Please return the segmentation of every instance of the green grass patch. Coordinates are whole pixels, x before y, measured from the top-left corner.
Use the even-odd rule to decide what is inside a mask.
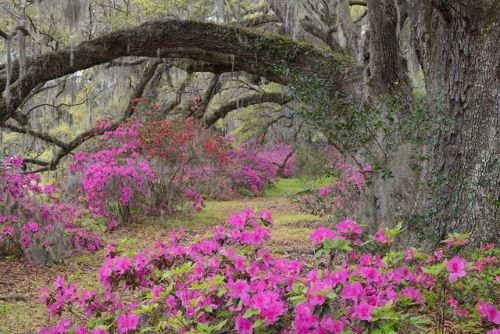
[[[299,222],[312,221],[316,221],[320,219],[319,217],[311,214],[300,214],[296,213],[298,214],[273,214],[273,220],[278,224],[282,223],[280,224]]]
[[[333,178],[325,176],[320,178],[315,179],[305,178],[295,178],[281,179],[276,182],[273,186],[269,187],[265,190],[265,196],[282,196],[296,193],[307,190],[313,190],[327,185],[333,182]]]
[[[309,236],[313,231],[313,229],[307,228],[280,228],[278,229],[272,230],[271,234],[272,240],[276,241],[291,240],[301,240],[308,244],[309,240]]]
[[[19,302],[20,303],[0,303],[0,334],[23,333],[37,333],[39,332],[35,329],[43,326],[47,320],[44,306],[40,303],[36,304],[31,304]]]

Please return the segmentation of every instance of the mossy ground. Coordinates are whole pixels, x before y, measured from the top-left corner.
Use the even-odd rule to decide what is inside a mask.
[[[298,212],[290,203],[285,195],[297,193],[311,187],[311,183],[296,179],[283,179],[265,191],[264,196],[243,198],[227,201],[210,201],[204,211],[192,215],[173,218],[157,217],[149,217],[129,226],[122,227],[113,232],[104,234],[105,242],[113,242],[121,250],[127,253],[132,253],[146,248],[156,240],[163,240],[171,229],[185,228],[190,238],[204,233],[216,225],[225,223],[226,218],[230,213],[246,208],[252,208],[256,210],[267,209],[273,214],[274,222],[272,230],[272,238],[267,247],[285,256],[304,259],[310,256],[312,250],[308,235],[319,223],[319,217]],[[65,276],[67,281],[89,288],[99,288],[97,272],[105,256],[105,250],[92,254],[85,254],[67,259],[67,263],[45,268],[25,262],[0,259],[0,295],[18,293],[26,296],[28,301],[0,301],[0,333],[37,333],[40,327],[49,325],[44,306],[37,302],[38,292],[41,287],[49,284],[58,276]],[[315,182],[314,186],[326,183],[330,180],[325,178]]]

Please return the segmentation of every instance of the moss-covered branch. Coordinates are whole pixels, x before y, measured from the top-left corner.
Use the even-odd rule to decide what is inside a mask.
[[[362,71],[349,57],[290,40],[280,36],[259,33],[241,28],[206,23],[183,21],[163,21],[159,22],[149,22],[133,28],[108,34],[80,44],[71,50],[66,49],[26,59],[27,69],[23,78],[19,80],[19,64],[15,61],[12,67],[10,93],[10,108],[8,108],[4,96],[0,100],[0,125],[10,118],[21,103],[38,84],[126,56],[137,56],[171,58],[182,58],[222,65],[233,70],[244,71],[261,76],[282,84],[293,83],[293,78],[299,75],[321,83],[321,86],[333,96],[351,96],[359,92],[359,85],[362,81]],[[0,91],[4,91],[6,84],[5,73],[0,73]]]
[[[227,102],[215,110],[211,113],[205,116],[203,120],[206,125],[210,126],[217,122],[220,119],[225,117],[229,113],[239,108],[244,108],[249,106],[254,105],[265,103],[269,103],[286,104],[292,100],[292,96],[278,92],[273,92],[271,93],[255,94],[247,96],[241,98],[236,100],[232,100]]]

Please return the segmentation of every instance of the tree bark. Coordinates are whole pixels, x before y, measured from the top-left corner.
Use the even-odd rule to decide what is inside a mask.
[[[435,181],[431,204],[436,209],[431,214],[431,223],[441,240],[450,232],[470,232],[474,243],[489,241],[498,241],[500,226],[500,75],[500,2],[496,0],[441,0],[425,1],[409,0],[409,12],[412,22],[413,43],[424,69],[427,89],[431,101],[443,117],[432,156],[431,178]]]
[[[384,227],[393,227],[401,217],[406,216],[411,209],[415,194],[408,191],[410,184],[415,182],[414,175],[410,167],[410,148],[412,144],[404,140],[401,129],[398,129],[397,124],[403,124],[412,113],[414,102],[405,67],[400,49],[399,30],[401,23],[398,4],[393,0],[368,0],[369,63],[366,70],[366,87],[367,101],[372,109],[365,112],[377,113],[377,118],[386,125],[374,134],[376,140],[368,149],[367,160],[383,169],[390,171],[391,177],[387,177],[383,172],[375,173],[369,190],[366,195],[364,215],[368,221],[369,228],[374,230]],[[389,113],[394,118],[394,122],[387,121]],[[386,127],[392,130],[387,132]],[[391,150],[386,149],[393,146]]]

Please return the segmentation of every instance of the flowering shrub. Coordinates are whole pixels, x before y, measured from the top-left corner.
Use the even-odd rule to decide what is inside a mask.
[[[498,333],[499,311],[494,305],[497,299],[494,287],[498,250],[488,245],[468,261],[455,255],[458,237],[452,237],[446,247],[430,255],[411,249],[404,253],[390,248],[401,227],[378,231],[375,236],[362,242],[362,229],[357,223],[349,219],[341,221],[334,227],[321,227],[312,233],[311,238],[317,259],[328,259],[328,263],[309,270],[302,262],[278,257],[262,248],[270,235],[271,215],[264,211],[257,216],[248,209],[229,216],[226,226],[215,227],[210,234],[191,243],[181,243],[183,231],[172,232],[166,242],[158,241],[150,250],[132,255],[121,255],[109,244],[106,258],[98,273],[103,290],[87,290],[58,278],[51,287],[41,289],[40,301],[46,305],[51,316],[61,316],[61,321],[51,328],[43,329],[40,333],[209,333],[235,332],[242,333],[428,333],[431,326],[440,327],[447,316],[459,326],[474,328],[471,332]],[[64,317],[70,311],[75,315],[77,306],[82,309],[84,316],[78,324],[73,324]],[[471,294],[463,293],[462,286],[482,280],[483,287]],[[138,290],[141,297],[134,301],[123,297],[124,290]],[[364,249],[368,243],[378,252],[369,253]],[[455,299],[458,291],[467,301]]]
[[[153,173],[147,161],[136,152],[140,147],[140,141],[129,139],[137,135],[138,130],[142,125],[134,120],[112,131],[105,132],[103,139],[111,143],[105,147],[103,141],[96,152],[75,152],[73,161],[70,165],[69,172],[77,175],[81,182],[81,189],[92,213],[109,218],[108,227],[112,229],[117,226],[116,216],[120,217],[122,222],[129,222],[131,218],[130,209],[143,205],[142,197],[146,195],[146,185],[153,177]],[[102,124],[104,128],[108,124]],[[113,146],[113,142],[119,143]]]
[[[82,197],[87,201],[92,213],[107,218],[109,228],[117,227],[118,221],[125,223],[132,221],[131,212],[171,214],[183,207],[184,200],[190,201],[190,209],[201,210],[205,205],[204,198],[226,199],[237,195],[239,189],[243,188],[255,193],[262,191],[265,186],[277,179],[279,175],[289,176],[295,168],[292,146],[282,144],[265,146],[247,143],[236,149],[232,149],[224,138],[212,134],[199,122],[191,118],[171,121],[150,117],[144,122],[132,119],[112,131],[107,131],[93,150],[86,152],[75,152],[69,171],[77,181]],[[103,121],[100,126],[106,129],[111,123]],[[67,189],[68,194],[79,194],[75,189]]]
[[[24,161],[21,157],[9,157],[0,168],[0,252],[7,254],[25,255],[36,262],[42,264],[48,264],[60,260],[63,256],[68,255],[68,249],[79,252],[86,250],[93,252],[102,247],[102,241],[98,236],[81,227],[80,223],[83,212],[76,207],[61,203],[56,195],[56,188],[52,185],[43,185],[39,176],[34,174],[23,174],[18,171]]]
[[[237,148],[228,152],[228,175],[238,187],[250,190],[254,194],[263,191],[265,187],[281,177],[287,177],[292,175],[298,167],[294,155],[294,149],[291,145],[283,144],[260,145],[254,142],[250,141],[244,143]]]
[[[351,163],[344,157],[337,150],[330,146],[326,146],[323,150],[323,154],[329,157],[329,168],[335,179],[334,183],[321,188],[315,194],[302,196],[299,198],[294,198],[294,202],[304,211],[317,215],[326,215],[335,214],[336,217],[347,217],[362,206],[361,198],[361,194],[365,191],[367,179],[366,175],[372,172],[372,165],[367,165],[361,168]]]

